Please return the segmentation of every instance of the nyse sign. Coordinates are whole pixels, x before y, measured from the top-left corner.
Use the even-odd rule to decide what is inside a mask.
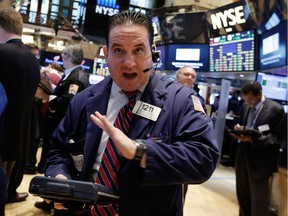
[[[120,6],[115,2],[118,0],[97,0],[96,3],[95,13],[98,14],[109,16],[113,16],[113,15],[118,13],[120,8]]]
[[[208,25],[209,33],[209,37],[216,37],[222,35],[248,30],[255,28],[254,21],[250,18],[249,13],[246,6],[243,5],[242,1],[238,1],[232,3],[206,12],[206,20]]]
[[[113,15],[118,13],[119,11],[119,9],[111,8],[103,6],[96,5],[96,8],[95,13],[96,13],[104,15],[113,16]]]
[[[224,28],[227,33],[232,31],[232,29],[231,27],[236,25],[237,24],[242,24],[246,22],[246,20],[244,16],[243,7],[242,5],[234,8],[230,8],[230,9],[218,12],[210,15],[212,24],[214,30]]]

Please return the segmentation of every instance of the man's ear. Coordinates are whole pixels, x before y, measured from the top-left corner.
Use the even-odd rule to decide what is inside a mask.
[[[102,50],[103,49],[104,56],[106,60],[106,64],[107,63],[108,55],[108,47],[107,46],[103,46]]]

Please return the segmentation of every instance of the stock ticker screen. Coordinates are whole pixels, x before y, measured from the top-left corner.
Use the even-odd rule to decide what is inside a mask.
[[[209,71],[212,72],[218,72],[249,71],[253,71],[255,66],[255,33],[253,29],[248,31],[244,31],[231,34],[224,35],[216,37],[210,38],[209,45],[210,56],[209,57],[210,66]]]

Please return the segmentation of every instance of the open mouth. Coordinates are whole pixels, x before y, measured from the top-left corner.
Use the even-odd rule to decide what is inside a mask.
[[[137,73],[123,73],[123,75],[125,78],[132,79],[136,77],[137,75]]]

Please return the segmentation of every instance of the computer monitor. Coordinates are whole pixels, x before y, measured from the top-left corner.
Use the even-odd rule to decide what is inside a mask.
[[[288,89],[287,70],[287,66],[285,67],[267,71],[262,71],[257,73],[257,82],[258,82],[262,85],[262,89],[263,95],[269,98],[278,102],[283,105],[287,105],[288,97]]]
[[[210,53],[209,57],[210,61],[210,65],[209,72],[222,72],[253,71],[255,68],[255,30],[249,30],[248,31],[244,31],[210,38],[209,49]]]

